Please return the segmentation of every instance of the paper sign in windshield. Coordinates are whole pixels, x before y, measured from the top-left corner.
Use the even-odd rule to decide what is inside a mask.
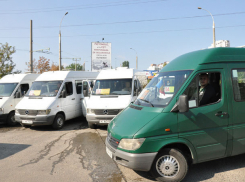
[[[96,94],[107,95],[111,94],[110,93],[110,88],[108,89],[96,89]]]
[[[31,90],[29,94],[30,95],[39,96],[41,92],[41,90]]]
[[[169,86],[171,87],[164,87],[164,91],[166,92],[170,92],[173,93],[174,91],[174,86]]]

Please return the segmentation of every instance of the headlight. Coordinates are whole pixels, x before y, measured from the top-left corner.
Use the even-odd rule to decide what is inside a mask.
[[[87,109],[87,114],[95,114],[94,109]]]
[[[51,111],[51,109],[47,109],[49,110],[38,110],[37,115],[48,115]]]
[[[19,114],[19,112],[17,108],[15,111],[15,114]]]
[[[0,113],[3,114],[4,112],[4,108],[0,108]]]
[[[121,139],[120,143],[119,143],[118,147],[126,150],[134,150],[139,149],[145,140],[145,138],[142,138],[138,139]]]

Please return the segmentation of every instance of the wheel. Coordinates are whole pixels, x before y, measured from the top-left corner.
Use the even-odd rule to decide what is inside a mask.
[[[17,122],[15,120],[15,112],[13,111],[9,113],[7,120],[7,124],[11,126],[13,126],[17,124]]]
[[[92,129],[95,129],[96,128],[95,124],[93,124],[88,122],[88,127]]]
[[[61,114],[57,114],[53,122],[52,127],[57,130],[62,128],[64,124],[64,122],[65,120],[63,115]]]
[[[184,179],[188,171],[188,164],[187,159],[181,152],[176,149],[172,149],[169,148],[165,149],[160,152],[159,153],[154,160],[150,171],[154,178],[155,177],[158,181],[167,182],[178,182]]]

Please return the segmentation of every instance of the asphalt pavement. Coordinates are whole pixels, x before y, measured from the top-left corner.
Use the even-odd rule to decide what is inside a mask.
[[[105,139],[107,134],[107,130],[106,126],[95,129],[89,129],[85,118],[78,118],[73,120],[67,121],[63,129],[55,131],[49,126],[34,127],[28,128],[24,128],[18,125],[14,127],[10,127],[5,125],[0,125],[0,181],[7,182],[25,182],[62,181],[97,182],[137,182],[135,181],[146,182],[155,181],[149,173],[135,171],[116,164],[106,153],[105,148]],[[225,181],[229,182],[240,181],[245,181],[245,155],[241,155],[198,164],[190,166],[189,172],[184,181],[186,182],[209,181]]]

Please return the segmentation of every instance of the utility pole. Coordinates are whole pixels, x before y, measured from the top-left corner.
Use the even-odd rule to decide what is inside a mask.
[[[33,42],[32,27],[32,20],[30,20],[30,72],[33,73]]]
[[[69,13],[67,12],[66,12],[62,19],[61,19],[59,31],[59,71],[61,71],[62,64],[61,60],[62,62],[61,51],[61,26],[63,18]]]
[[[82,60],[80,59],[82,58],[73,58],[73,61],[75,61],[75,70],[76,72],[77,62],[78,61]]]
[[[75,61],[75,72],[76,70],[77,65],[76,67],[77,64],[77,61],[80,61],[82,59],[80,58],[61,58],[64,59],[73,59],[71,60]]]

